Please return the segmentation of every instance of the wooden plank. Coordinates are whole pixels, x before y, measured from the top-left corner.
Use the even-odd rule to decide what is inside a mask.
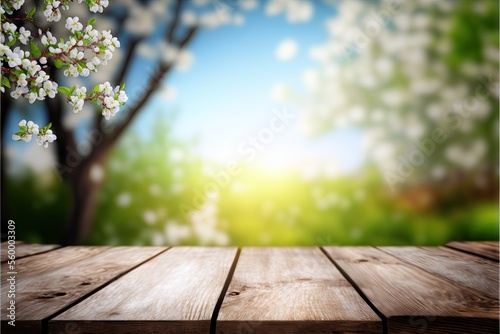
[[[29,256],[50,251],[59,248],[63,246],[52,244],[26,244],[20,241],[16,241],[15,246],[15,260],[17,260]],[[10,259],[7,257],[9,256],[8,249],[8,242],[1,242],[1,262],[4,262]]]
[[[490,241],[486,242],[466,241],[454,241],[446,244],[445,246],[461,251],[473,254],[493,260],[497,262],[499,261],[499,243]]]
[[[497,263],[468,254],[443,247],[377,247],[381,250],[418,267],[426,271],[440,276],[463,285],[480,291],[488,295],[492,298],[498,298],[499,294],[499,267]]]
[[[79,333],[209,333],[211,317],[218,300],[237,252],[237,247],[174,247],[122,277],[77,305],[49,321],[49,332],[61,332],[70,323],[78,327]]]
[[[219,313],[215,333],[348,333],[382,333],[382,324],[381,320],[322,252],[319,248],[283,248],[279,247],[267,248],[243,248],[234,274]]]
[[[370,301],[387,319],[388,333],[399,333],[403,332],[412,333],[466,333],[498,333],[499,306],[497,298],[492,298],[480,292],[449,281],[406,263],[390,255],[372,247],[323,247],[329,255]]]
[[[15,327],[8,325],[6,319],[2,316],[2,333],[41,333],[42,321],[58,312],[92,292],[107,282],[159,253],[166,249],[159,247],[65,247],[50,252],[32,256],[16,261],[16,291],[15,295],[16,317]],[[9,288],[9,284],[2,284],[2,310],[6,310],[10,300],[7,296]],[[2,266],[2,273],[9,272],[6,261]]]

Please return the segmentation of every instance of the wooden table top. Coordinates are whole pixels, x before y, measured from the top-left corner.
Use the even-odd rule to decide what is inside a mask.
[[[2,244],[2,333],[79,333],[361,333],[499,333],[499,242],[452,242],[440,247],[245,247],[241,249],[234,247],[133,247],[33,245],[16,242],[15,263],[9,262],[6,242]],[[15,327],[9,325],[8,312],[12,313],[11,301],[15,302]]]

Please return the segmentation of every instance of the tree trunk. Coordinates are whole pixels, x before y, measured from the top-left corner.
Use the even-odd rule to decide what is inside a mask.
[[[124,131],[132,122],[137,114],[144,106],[163,81],[165,76],[172,68],[172,64],[163,64],[152,74],[145,92],[128,111],[124,120],[109,133],[101,127],[100,117],[96,117],[93,128],[102,136],[94,146],[90,154],[78,162],[74,160],[74,152],[78,151],[74,132],[63,127],[64,98],[58,95],[58,98],[45,100],[47,116],[49,120],[53,125],[53,130],[57,137],[56,149],[57,159],[57,166],[61,167],[63,172],[61,176],[69,186],[71,198],[68,217],[62,234],[61,243],[65,245],[71,245],[84,242],[90,235],[98,194],[104,178],[104,168],[107,158],[112,147]],[[169,43],[174,43],[180,48],[185,47],[192,39],[198,30],[197,26],[189,27],[181,38],[175,38],[179,26],[181,9],[184,1],[177,0],[173,18],[170,24],[166,27],[165,36]],[[129,66],[140,40],[132,40],[129,46],[121,68],[118,72],[116,80],[111,80],[118,84],[122,82],[129,70]],[[49,67],[49,76],[58,83],[58,72],[54,67]],[[92,176],[97,165],[101,174],[97,178]],[[2,193],[2,199],[6,198],[6,194]],[[2,118],[5,117],[2,109]],[[126,20],[124,16],[121,20]]]
[[[1,228],[2,232],[1,239],[3,241],[7,239],[7,224],[9,219],[14,219],[14,217],[10,215],[8,204],[8,200],[9,196],[6,191],[7,174],[6,171],[7,164],[6,163],[6,156],[5,152],[6,146],[3,138],[0,138],[0,152],[1,156],[0,163],[0,167],[1,209]],[[5,136],[6,123],[8,118],[8,114],[10,111],[11,102],[10,104],[10,98],[2,96],[1,101],[1,127],[0,136]]]
[[[92,229],[93,219],[96,207],[98,194],[103,182],[104,176],[104,159],[100,158],[99,161],[94,161],[90,163],[83,165],[77,173],[68,181],[70,188],[70,208],[65,225],[65,229],[61,243],[64,245],[69,245],[80,244],[88,238]]]

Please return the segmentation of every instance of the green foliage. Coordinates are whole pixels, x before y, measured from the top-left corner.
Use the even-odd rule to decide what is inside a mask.
[[[494,201],[471,202],[471,196],[462,196],[453,205],[445,203],[430,210],[419,212],[400,204],[401,195],[390,194],[377,171],[367,167],[361,174],[333,179],[320,176],[313,180],[305,180],[299,173],[289,172],[272,173],[242,165],[240,173],[231,177],[228,184],[219,188],[219,195],[211,210],[217,222],[213,225],[208,224],[211,214],[201,217],[208,225],[196,225],[190,217],[190,213],[199,211],[204,204],[194,199],[214,179],[203,171],[209,166],[216,172],[223,171],[223,167],[199,159],[193,151],[193,143],[176,141],[161,120],[149,132],[150,137],[141,137],[132,131],[127,133],[112,153],[106,172],[106,179],[99,197],[93,230],[87,244],[119,245],[182,244],[186,245],[217,244],[216,239],[206,239],[206,235],[216,230],[228,236],[228,244],[235,245],[407,245],[439,245],[451,240],[497,240],[499,236],[498,221],[498,203]],[[6,186],[10,213],[16,222],[18,239],[29,242],[58,243],[68,208],[68,192],[61,182],[55,181],[43,186],[38,183],[39,178],[24,172],[25,178],[9,178]],[[182,212],[181,205],[185,206],[189,212]]]
[[[56,68],[61,68],[63,66],[63,62],[59,59],[55,59],[54,64]]]
[[[36,57],[40,57],[42,54],[37,44],[33,42],[30,42],[30,51],[32,55]]]
[[[273,173],[242,164],[240,173],[230,177],[229,183],[218,187],[219,193],[212,210],[217,222],[214,226],[208,225],[201,229],[179,208],[183,204],[192,212],[200,210],[199,195],[215,178],[203,172],[209,166],[216,175],[225,168],[196,158],[191,145],[174,140],[167,128],[159,120],[151,131],[149,138],[142,138],[131,132],[120,143],[113,153],[107,171],[107,179],[100,197],[94,230],[89,244],[204,244],[203,233],[210,234],[214,229],[228,235],[229,245],[320,245],[324,244],[357,245],[367,244],[378,245],[440,245],[450,240],[479,239],[498,239],[498,204],[494,202],[470,203],[471,197],[465,197],[452,205],[445,203],[430,210],[417,211],[400,204],[399,196],[390,193],[376,169],[368,167],[358,175],[329,179],[321,176],[313,180],[305,180],[299,173],[288,171]],[[173,159],[172,151],[183,152],[183,159]],[[175,237],[183,230],[183,237]],[[211,220],[210,215],[202,219]],[[212,240],[208,244],[218,243]]]
[[[60,93],[62,93],[68,97],[70,97],[72,93],[72,89],[68,88],[70,87],[62,86],[58,86],[57,89]]]
[[[154,235],[164,235],[165,223],[169,221],[175,221],[182,225],[186,218],[179,207],[182,203],[193,209],[191,191],[201,179],[201,162],[190,150],[189,146],[172,138],[170,131],[160,120],[149,132],[149,138],[141,137],[130,131],[117,146],[111,156],[107,168],[107,177],[98,201],[98,205],[94,231],[88,243],[135,244],[152,244]],[[190,243],[196,243],[196,238],[189,238]]]
[[[27,13],[26,18],[30,20],[31,20],[36,12],[36,7],[34,7]]]
[[[23,176],[9,178],[4,186],[8,197],[5,201],[8,205],[9,218],[16,222],[16,238],[25,242],[32,243],[59,243],[64,224],[64,220],[68,212],[69,204],[69,193],[67,188],[61,183],[54,180],[43,185],[39,182],[43,177],[33,175],[30,171],[27,170],[22,173]]]
[[[4,86],[8,88],[10,88],[10,82],[8,78],[4,76],[2,76],[1,81],[2,86]]]

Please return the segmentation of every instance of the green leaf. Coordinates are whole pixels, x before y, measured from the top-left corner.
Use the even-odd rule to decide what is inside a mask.
[[[30,42],[30,51],[32,55],[36,57],[40,57],[42,53],[41,52],[37,44],[33,42]]]
[[[99,93],[99,88],[100,84],[99,84],[95,86],[93,90],[93,92],[98,93]]]
[[[76,88],[75,84],[70,90],[70,95],[74,95],[73,94]]]
[[[1,82],[2,86],[4,86],[8,88],[12,87],[10,86],[10,82],[8,78],[4,76],[2,76]]]
[[[125,83],[126,82],[122,83],[120,90],[124,90],[125,88]]]
[[[5,43],[5,46],[10,47],[14,45],[16,43],[17,39],[14,35],[14,37],[13,40],[9,42]]]
[[[54,65],[55,63],[55,67],[57,68],[61,68],[63,66],[63,62],[59,59],[56,59]]]
[[[71,92],[70,88],[63,86],[58,86],[57,90],[61,93],[65,94],[67,97],[71,96]]]
[[[27,131],[27,126],[19,126],[19,129],[25,132]]]
[[[93,17],[92,19],[88,21],[87,25],[94,25],[96,21],[95,17],[94,19]]]
[[[32,19],[36,11],[36,6],[34,7],[27,13],[27,17],[28,19]]]

